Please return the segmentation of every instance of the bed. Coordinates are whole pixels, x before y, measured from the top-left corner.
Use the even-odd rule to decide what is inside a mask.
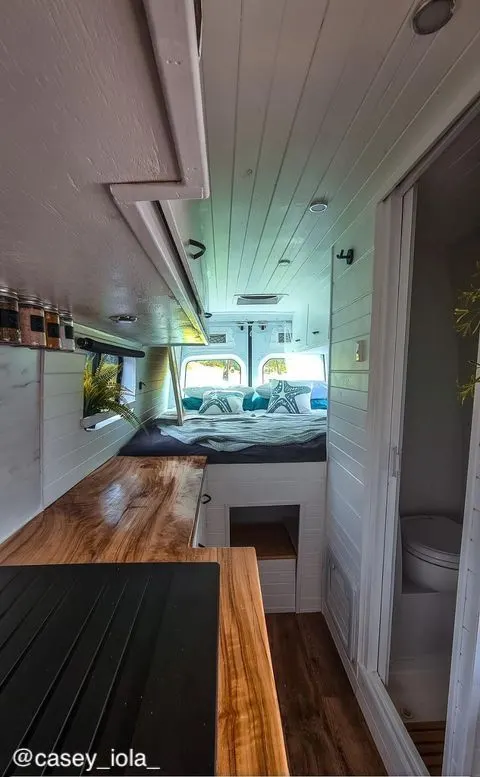
[[[225,419],[188,413],[183,427],[178,427],[171,414],[167,414],[150,423],[147,431],[141,430],[120,450],[119,455],[142,456],[205,455],[209,464],[265,463],[326,461],[326,412],[314,410],[310,415],[276,418],[260,413],[243,414]],[[231,449],[240,447],[236,435],[241,439],[241,423],[248,429],[240,450]],[[212,440],[206,439],[211,431]],[[224,435],[218,430],[225,430]],[[232,435],[231,428],[235,430]]]
[[[150,423],[146,431],[141,430],[122,448],[119,455],[138,456],[173,456],[196,455],[206,456],[208,465],[205,472],[198,521],[198,542],[206,546],[218,547],[230,545],[230,530],[231,510],[235,507],[251,507],[263,513],[262,508],[273,509],[283,516],[283,506],[298,506],[298,555],[294,561],[273,559],[263,561],[259,568],[265,605],[268,611],[319,611],[322,604],[322,594],[325,510],[326,450],[326,414],[325,410],[309,414],[293,415],[287,419],[274,416],[262,421],[262,412],[257,412],[253,427],[258,427],[263,444],[250,444],[256,437],[248,429],[246,446],[239,450],[220,450],[190,440],[210,435],[215,443],[219,444],[219,428],[225,427],[228,441],[236,448],[235,430],[238,418],[232,416],[228,421],[212,416],[199,418],[196,412],[187,413],[184,425],[180,428],[173,413],[167,414]],[[200,435],[190,434],[189,427],[195,428],[196,419],[201,427]],[[294,565],[287,580],[284,567],[286,562]],[[240,417],[250,426],[251,414],[241,413]],[[262,428],[271,431],[268,435],[263,434]],[[233,431],[228,434],[230,423]],[[292,594],[296,602],[292,606]],[[180,436],[191,441],[182,441]]]

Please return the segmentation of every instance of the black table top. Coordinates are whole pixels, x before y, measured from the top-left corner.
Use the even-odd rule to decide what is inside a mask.
[[[0,774],[78,774],[97,775],[140,774],[203,775],[215,773],[215,747],[219,580],[218,563],[161,563],[157,564],[103,564],[0,567]],[[28,761],[30,750],[34,757],[28,766],[13,761]]]

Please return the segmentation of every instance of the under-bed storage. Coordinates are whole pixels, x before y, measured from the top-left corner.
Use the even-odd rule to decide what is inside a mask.
[[[254,547],[256,551],[264,608],[266,612],[294,612],[296,608],[296,580],[300,505],[276,505],[270,506],[231,507],[229,511],[230,535],[230,543],[232,547]]]
[[[325,499],[325,462],[298,462],[297,463],[208,465],[207,469],[205,491],[207,495],[205,544],[214,547],[236,544],[256,547],[262,588],[268,598],[266,606],[269,610],[307,612],[321,610],[322,599]],[[260,535],[262,523],[269,523],[263,519],[272,508],[277,512],[277,525],[279,516],[291,520],[291,507],[295,509],[296,527],[289,535],[291,545],[287,554],[280,555],[277,547],[274,557],[267,557],[263,539]],[[239,528],[239,512],[235,513],[233,542],[231,536],[231,508],[249,508],[251,520],[245,523],[255,524],[256,539],[246,535],[247,528]],[[271,536],[268,542],[271,547],[273,540]],[[243,532],[243,537],[238,537],[238,532]]]

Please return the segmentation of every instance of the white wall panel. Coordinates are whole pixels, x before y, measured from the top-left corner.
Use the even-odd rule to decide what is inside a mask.
[[[41,509],[40,447],[40,404],[41,400],[40,381],[40,354],[32,350],[22,348],[2,347],[0,351],[0,527],[0,542],[25,523]]]
[[[126,421],[118,420],[95,431],[86,431],[79,425],[83,414],[83,374],[85,355],[79,354],[47,353],[45,355],[45,371],[43,393],[43,480],[44,506],[48,505],[119,451],[120,447],[133,435],[133,429]],[[137,393],[134,410],[146,422],[166,408],[169,381],[165,348],[152,348],[147,350],[147,358],[137,360]],[[142,391],[138,391],[139,380],[146,384]]]
[[[332,297],[330,381],[329,463],[327,485],[327,532],[328,542],[354,587],[358,589],[360,581],[362,516],[365,506],[365,467],[368,454],[365,429],[367,424],[369,352],[369,339],[371,320],[373,265],[374,207],[368,209],[346,229],[341,241],[342,246],[354,246],[360,257],[348,268],[339,259],[334,266]],[[366,361],[355,362],[355,347],[357,340],[364,340]],[[343,265],[343,271],[339,272],[339,265]]]

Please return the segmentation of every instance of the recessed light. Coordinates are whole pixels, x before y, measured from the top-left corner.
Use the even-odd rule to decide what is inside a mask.
[[[135,323],[138,319],[138,317],[134,315],[122,314],[117,315],[113,315],[109,317],[112,322],[117,323]]]
[[[313,200],[309,206],[309,210],[314,213],[322,213],[326,211],[328,207],[327,201],[321,199],[319,200]]]
[[[448,23],[452,17],[454,12],[456,0],[422,0],[415,10],[412,19],[412,25],[415,32],[420,35],[428,35],[436,32]]]

